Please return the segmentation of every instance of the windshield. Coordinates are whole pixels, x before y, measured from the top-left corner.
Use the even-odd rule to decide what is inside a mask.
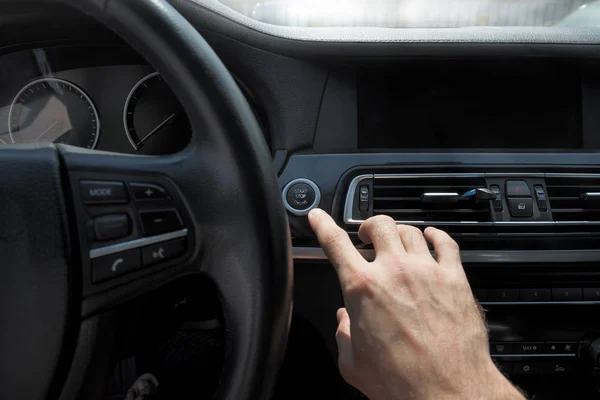
[[[600,2],[580,0],[267,0],[263,1],[243,0],[221,0],[221,2],[244,15],[262,22],[278,25],[301,27],[369,27],[416,28],[500,27],[523,26],[528,27],[551,26],[574,27],[600,27]]]

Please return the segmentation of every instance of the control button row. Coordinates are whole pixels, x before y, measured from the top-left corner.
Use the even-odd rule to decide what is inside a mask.
[[[92,260],[92,283],[98,283],[124,275],[144,267],[148,267],[177,257],[185,253],[187,243],[185,238],[167,242],[155,244],[146,247],[134,249],[97,258]]]
[[[80,185],[81,193],[84,204],[110,204],[127,203],[130,199],[124,182],[118,181],[109,181],[81,180]],[[135,200],[141,201],[152,200],[169,200],[170,197],[167,191],[160,185],[148,183],[131,183],[129,186],[133,194]]]
[[[525,354],[523,355],[540,354],[552,355],[561,354],[577,354],[579,350],[579,342],[490,342],[490,353],[493,355],[512,355]]]
[[[183,228],[183,222],[177,210],[175,209],[162,210],[142,211],[139,213],[142,225],[142,231],[144,236],[155,236],[166,233],[176,231]],[[96,241],[105,241],[117,239],[128,236],[132,230],[132,224],[128,215],[124,213],[119,214],[109,214],[96,217],[93,221],[93,225],[94,237]]]
[[[474,289],[473,293],[476,299],[480,302],[544,302],[559,301],[563,302],[574,301],[600,301],[600,288],[547,288],[531,289],[527,288],[523,289],[509,288],[511,289]]]
[[[500,371],[502,373],[507,376],[524,375],[550,374],[555,375],[567,375],[572,374],[575,370],[575,364],[571,362],[556,361],[552,362],[542,362],[532,361],[520,362],[500,361],[496,360],[496,365]]]

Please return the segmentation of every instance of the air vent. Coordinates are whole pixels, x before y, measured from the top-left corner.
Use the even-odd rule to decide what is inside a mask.
[[[561,177],[548,175],[546,178],[546,183],[548,195],[553,217],[555,221],[560,222],[570,221],[577,222],[600,222],[600,176],[575,176]]]
[[[375,176],[373,182],[373,215],[388,215],[400,222],[474,223],[491,222],[490,200],[477,200],[476,190],[486,188],[486,182],[483,176]]]

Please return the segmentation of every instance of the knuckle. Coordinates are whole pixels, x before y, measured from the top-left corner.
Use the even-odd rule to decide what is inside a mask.
[[[367,220],[366,223],[368,223],[371,225],[377,225],[383,223],[395,223],[394,218],[393,220],[390,216],[384,215],[378,215]]]
[[[399,225],[399,228],[410,234],[417,235],[422,235],[422,234],[421,230],[416,227],[409,225]]]
[[[449,236],[447,236],[447,238],[443,241],[443,245],[449,249],[452,250],[457,251],[459,250],[459,246],[456,241]]]
[[[374,278],[370,274],[366,274],[362,272],[354,271],[350,273],[350,279],[348,284],[346,288],[346,293],[351,294],[364,295],[373,292],[373,288],[375,285]]]

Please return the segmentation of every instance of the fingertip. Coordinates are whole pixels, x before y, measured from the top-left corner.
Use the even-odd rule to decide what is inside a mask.
[[[308,215],[309,218],[314,218],[326,213],[325,211],[319,208],[315,208],[311,210]]]
[[[339,310],[338,308],[336,315],[338,324],[339,324],[343,316],[344,310],[344,308],[340,308]]]

